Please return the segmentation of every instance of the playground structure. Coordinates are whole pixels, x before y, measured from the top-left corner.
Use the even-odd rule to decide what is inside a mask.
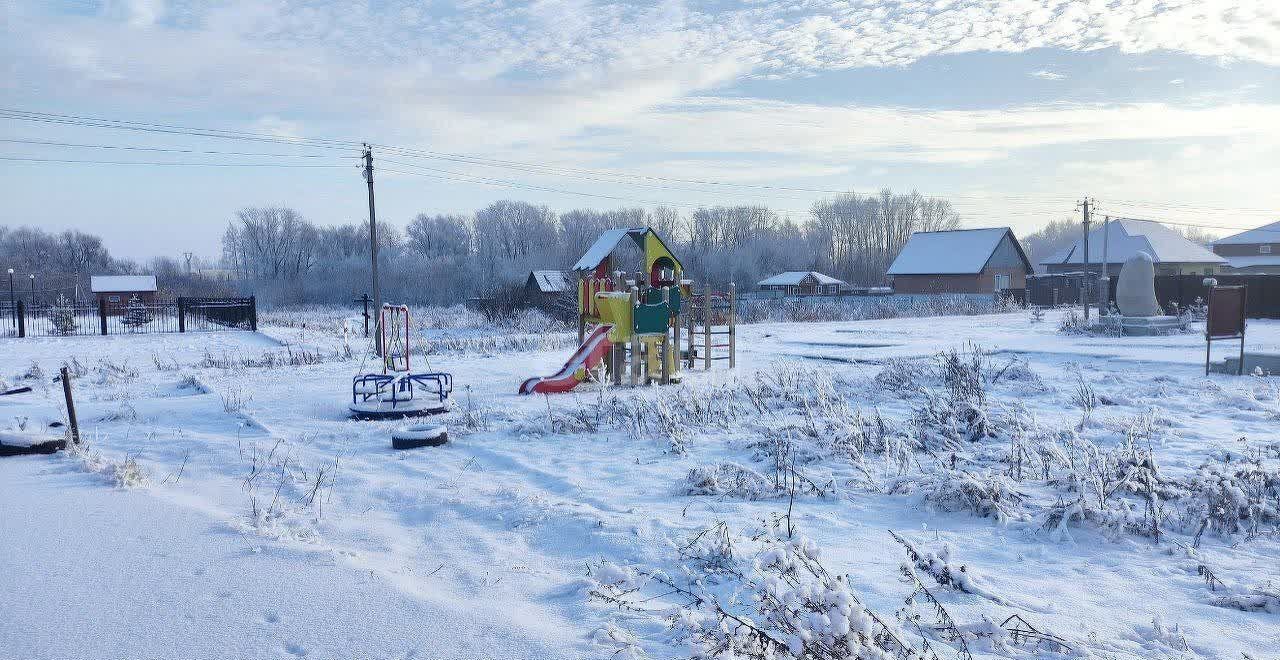
[[[408,306],[384,304],[380,312],[379,334],[376,339],[379,343],[382,365],[381,373],[367,373],[353,377],[350,410],[355,419],[382,419],[439,413],[448,409],[452,385],[452,374],[442,372],[412,373],[410,366],[410,319]]]
[[[692,280],[683,279],[683,266],[652,228],[615,228],[602,234],[571,270],[577,277],[578,325],[579,347],[560,370],[551,376],[529,378],[520,385],[520,394],[565,392],[602,371],[616,386],[621,384],[626,373],[631,385],[679,382],[682,364],[693,369],[699,356],[708,370],[713,360],[728,360],[731,369],[735,364],[736,319],[732,284],[728,294],[695,293]],[[626,272],[617,268],[615,250],[628,238],[643,252],[641,269],[628,277]],[[714,343],[712,336],[728,336],[727,343]],[[685,352],[681,356],[682,330],[686,331]],[[716,358],[711,354],[718,349],[728,349],[726,354]]]

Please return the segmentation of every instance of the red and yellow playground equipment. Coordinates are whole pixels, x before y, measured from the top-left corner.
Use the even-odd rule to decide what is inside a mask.
[[[630,384],[653,383],[667,384],[680,381],[682,313],[693,298],[691,281],[682,279],[683,266],[652,228],[615,228],[602,234],[572,269],[578,280],[579,347],[559,371],[550,376],[530,378],[521,384],[521,394],[565,392],[572,389],[598,371],[601,365],[615,384],[621,384],[624,373],[629,373]],[[616,268],[615,250],[628,238],[643,252],[643,270],[630,276]],[[706,347],[730,347],[730,367],[732,363],[732,320],[727,331],[731,338],[729,344],[716,345],[704,340]],[[695,351],[694,336],[689,335],[688,364],[693,366]],[[694,315],[688,313],[688,331],[695,331]]]

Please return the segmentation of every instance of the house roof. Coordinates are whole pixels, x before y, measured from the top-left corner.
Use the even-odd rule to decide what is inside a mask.
[[[1157,263],[1196,263],[1219,264],[1227,263],[1224,258],[1187,239],[1175,231],[1157,222],[1143,220],[1118,219],[1110,221],[1106,243],[1107,261],[1111,264],[1122,264],[1139,252],[1145,252]],[[1078,240],[1073,244],[1040,263],[1047,265],[1052,264],[1082,264],[1084,240]],[[1088,246],[1091,263],[1101,263],[1104,249],[1104,226],[1100,226],[1088,234]]]
[[[799,286],[805,278],[812,275],[818,284],[824,285],[839,284],[846,284],[843,281],[816,271],[787,271],[759,281],[758,286]]]
[[[1280,243],[1280,220],[1273,223],[1216,240],[1212,245],[1243,244]]]
[[[1009,236],[1020,256],[1030,271],[1030,265],[1020,245],[1008,227],[990,228],[913,233],[885,274],[891,275],[975,274],[982,271],[1005,236]]]
[[[535,286],[543,293],[558,293],[570,290],[572,287],[571,281],[567,273],[555,270],[536,270],[530,272],[530,277],[534,282]]]
[[[157,290],[157,284],[155,275],[93,275],[91,279],[91,291],[95,293],[102,292],[153,292]]]

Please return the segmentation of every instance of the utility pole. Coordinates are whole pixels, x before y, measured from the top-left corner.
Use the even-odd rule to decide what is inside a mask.
[[[369,215],[369,231],[371,254],[371,267],[372,285],[375,319],[375,330],[377,337],[382,338],[381,318],[382,300],[378,272],[378,246],[375,207],[373,168],[373,159],[371,146],[365,143],[363,153],[364,165],[363,174],[367,183]],[[380,339],[375,342],[375,350],[378,356],[382,358],[382,348]]]
[[[1109,236],[1109,229],[1110,215],[1104,215],[1103,235],[1102,244],[1102,274],[1099,279],[1099,288],[1098,303],[1099,317],[1107,314],[1109,295],[1109,283],[1110,279],[1109,270],[1108,250]]]
[[[1084,319],[1088,320],[1090,316],[1090,306],[1088,292],[1088,286],[1090,281],[1089,244],[1089,231],[1091,219],[1091,200],[1086,196],[1079,204],[1078,208],[1083,210],[1083,264],[1084,274],[1081,281],[1082,285],[1080,293]]]

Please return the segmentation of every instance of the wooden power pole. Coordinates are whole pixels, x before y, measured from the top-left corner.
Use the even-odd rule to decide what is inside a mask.
[[[375,329],[376,337],[381,338],[381,321],[382,300],[378,272],[378,244],[376,223],[372,151],[370,145],[365,144],[363,154],[364,165],[363,172],[367,184],[369,219],[369,230],[371,257],[371,271],[375,321]],[[380,339],[375,342],[375,350],[378,356],[382,358],[382,348]]]
[[[1087,196],[1079,203],[1083,213],[1083,270],[1082,285],[1080,293],[1084,319],[1087,321],[1090,317],[1090,306],[1088,288],[1090,280],[1089,243],[1089,236],[1091,217],[1091,201]]]

